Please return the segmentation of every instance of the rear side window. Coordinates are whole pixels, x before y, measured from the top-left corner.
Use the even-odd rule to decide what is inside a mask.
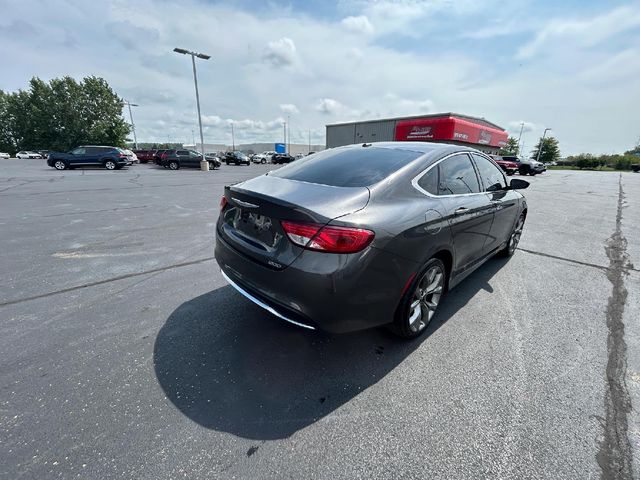
[[[418,185],[424,190],[433,195],[438,195],[439,171],[439,166],[437,165],[424,174],[418,181]]]
[[[483,183],[485,191],[491,192],[501,190],[506,187],[506,182],[502,170],[498,168],[486,158],[476,154],[472,154],[473,158],[478,170],[479,175]]]
[[[359,187],[370,186],[383,180],[396,171],[422,155],[422,153],[413,151],[370,147],[328,150],[299,160],[269,174],[278,177],[319,184],[342,187]]]
[[[448,158],[440,163],[440,179],[438,191],[440,195],[453,195],[462,194],[479,193],[480,189],[477,176],[471,160],[467,154],[460,154]]]
[[[185,150],[179,150],[178,152],[177,150],[177,155],[186,156],[190,155],[189,154],[189,152]]]

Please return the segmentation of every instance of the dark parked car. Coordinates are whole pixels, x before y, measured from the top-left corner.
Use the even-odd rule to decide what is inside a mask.
[[[200,163],[202,159],[202,155],[192,150],[167,150],[162,154],[161,161],[161,165],[172,170],[176,170],[183,167],[195,167],[200,168]],[[212,159],[206,159],[209,163],[209,168],[212,170],[219,167],[220,163]]]
[[[147,163],[151,161],[154,161],[155,150],[133,150],[133,152],[137,157],[141,164],[142,163]]]
[[[205,157],[210,163],[210,168],[217,168],[221,167],[222,163],[220,159],[217,154],[213,153],[207,153],[206,152]]]
[[[640,172],[640,164],[632,164],[631,167],[634,173],[635,172]]]
[[[59,170],[70,168],[89,166],[101,166],[109,170],[119,169],[132,164],[130,159],[121,148],[110,146],[80,146],[67,153],[54,152],[50,152],[48,157],[47,164]]]
[[[239,165],[250,165],[250,160],[248,156],[243,153],[238,151],[232,152],[226,152],[223,161],[228,165],[232,164]]]
[[[451,145],[415,142],[382,142],[336,148],[318,153],[266,174],[225,188],[217,228],[215,256],[225,278],[243,295],[280,318],[305,328],[344,332],[389,324],[399,335],[409,338],[421,334],[434,316],[442,295],[495,254],[512,255],[518,245],[527,213],[527,202],[517,190],[530,185],[522,179],[507,180],[503,172],[489,157],[474,149]]]
[[[297,159],[289,154],[278,153],[272,156],[272,163],[277,164],[285,164],[290,163]]]

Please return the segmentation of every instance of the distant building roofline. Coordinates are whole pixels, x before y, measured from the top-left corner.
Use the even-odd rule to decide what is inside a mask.
[[[475,122],[490,127],[506,131],[505,129],[483,118],[451,112],[443,112],[445,113],[430,114],[407,116],[384,118],[368,120],[343,122],[325,125],[326,127],[339,126],[362,124],[386,121],[396,121],[429,118],[439,118],[454,117]]]

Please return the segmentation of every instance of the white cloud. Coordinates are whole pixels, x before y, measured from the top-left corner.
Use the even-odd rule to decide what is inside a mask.
[[[323,98],[317,102],[315,107],[317,111],[323,114],[329,115],[333,115],[338,113],[344,110],[345,106],[338,101],[334,99],[330,98]]]
[[[344,18],[341,23],[346,29],[352,32],[357,33],[368,35],[372,34],[374,30],[373,26],[367,17],[367,16],[362,15],[360,16],[352,16]]]
[[[279,107],[282,112],[286,114],[298,114],[299,112],[298,108],[293,104],[280,104]]]
[[[0,27],[0,64],[9,65],[0,75],[0,90],[24,89],[33,74],[45,79],[67,75],[79,78],[90,74],[104,77],[119,95],[141,105],[133,111],[139,141],[191,141],[197,118],[190,58],[171,52],[175,46],[199,50],[212,56],[210,61],[196,60],[206,143],[231,142],[229,122],[233,120],[237,140],[273,142],[282,138],[283,105],[295,105],[298,111],[292,119],[292,138],[303,140],[311,129],[312,142],[322,141],[325,123],[447,111],[476,115],[505,126],[512,120],[526,118],[534,130],[523,134],[523,142],[530,144],[546,125],[553,127],[564,154],[588,151],[595,153],[629,149],[637,138],[636,106],[630,99],[640,98],[640,55],[640,35],[630,32],[636,13],[603,6],[592,6],[605,14],[585,20],[566,7],[559,19],[549,19],[547,13],[521,5],[508,15],[499,7],[502,0],[483,2],[441,0],[360,2],[352,0],[333,17],[312,15],[293,6],[281,15],[243,10],[233,2],[154,0],[88,2],[21,0],[4,9],[0,26],[5,27],[28,18],[27,34]],[[496,11],[503,18],[514,16],[526,35],[532,28],[541,31],[561,23],[572,25],[593,20],[592,31],[550,29],[532,49],[536,54],[516,62],[513,52],[537,40],[534,36],[523,42],[519,34],[502,43],[488,31],[478,36],[471,49],[465,34],[495,25]],[[132,37],[115,38],[107,26],[116,21],[144,27],[140,41],[127,48]],[[364,16],[375,28],[371,35],[355,34],[340,22],[348,16]],[[446,42],[434,42],[434,32],[446,32]],[[624,28],[617,37],[615,22]],[[610,19],[602,24],[593,19],[602,17]]]
[[[540,30],[532,41],[521,47],[518,51],[517,57],[521,59],[528,59],[559,42],[579,47],[590,47],[598,44],[613,36],[618,35],[628,30],[640,27],[640,8],[636,7],[620,7],[607,13],[590,18],[577,20],[573,19],[551,20],[545,27]]]
[[[269,42],[263,54],[263,60],[276,67],[289,66],[295,64],[297,60],[296,48],[293,40],[287,37],[283,37],[277,40]]]
[[[507,130],[512,133],[519,134],[521,127],[523,133],[527,133],[533,131],[537,128],[535,124],[525,121],[519,120],[517,121],[511,121],[508,123]]]

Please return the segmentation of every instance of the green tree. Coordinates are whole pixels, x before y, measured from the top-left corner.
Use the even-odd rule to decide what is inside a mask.
[[[500,149],[499,154],[502,155],[519,155],[519,147],[517,139],[514,137],[509,136],[507,141],[505,145]]]
[[[29,84],[29,89],[10,93],[0,91],[0,149],[9,151],[46,149],[66,151],[80,144],[96,144],[118,146],[124,146],[130,127],[122,115],[123,102],[103,78],[87,77],[79,82],[68,76],[54,79],[47,83],[36,77],[32,78]]]
[[[542,144],[542,149],[539,160],[544,163],[557,162],[560,158],[561,154],[560,153],[559,144],[558,140],[554,137],[546,137],[538,142],[531,154],[531,159],[535,160],[538,158],[538,154]]]

